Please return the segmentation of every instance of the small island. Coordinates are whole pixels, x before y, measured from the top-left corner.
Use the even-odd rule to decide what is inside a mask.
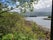
[[[51,16],[46,17],[48,18],[44,18],[44,20],[51,20]]]

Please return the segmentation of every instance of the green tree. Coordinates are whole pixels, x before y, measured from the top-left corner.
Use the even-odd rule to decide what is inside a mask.
[[[7,0],[5,1],[7,2],[5,5],[2,2],[0,2],[0,8],[2,10],[3,9],[3,6],[5,9],[8,9],[1,12],[0,10],[0,13],[2,13],[2,12],[10,11],[10,10],[13,10],[15,8],[11,7],[11,9],[10,10],[8,8],[9,5],[6,4],[9,3],[9,4],[12,3],[12,6],[13,4],[16,4],[17,1],[21,4],[15,6],[18,6],[18,7],[21,6],[22,7],[20,10],[22,10],[22,8],[24,8],[24,12],[25,12],[25,9],[30,8],[31,11],[33,10],[33,3],[34,1],[37,1],[38,4],[38,0],[11,0],[11,2],[9,2],[10,0],[7,1]],[[27,4],[26,4],[27,3]],[[22,12],[22,11],[21,11]]]
[[[12,6],[11,9],[8,9],[8,6],[10,5],[4,4],[1,2],[0,3],[0,33],[1,35],[0,36],[2,36],[9,33],[13,33],[16,29],[17,27],[16,26],[16,22],[19,20],[21,20],[19,16],[20,15],[14,14],[12,14],[7,11],[9,11],[14,9]],[[27,0],[18,0],[20,4],[19,6],[21,6],[20,11],[21,9],[21,12],[25,13],[27,8],[28,8],[32,11],[33,7],[32,5],[34,1],[38,1],[36,0],[29,0],[31,1]],[[17,1],[13,0],[10,1],[12,2],[8,2],[11,0],[5,1],[10,4],[11,3],[12,3],[12,5],[16,3],[16,2]],[[22,9],[23,7],[24,9],[25,10]],[[18,6],[17,4],[16,6]],[[31,8],[32,9],[30,9],[30,8]],[[3,11],[3,9],[4,9],[4,10]]]

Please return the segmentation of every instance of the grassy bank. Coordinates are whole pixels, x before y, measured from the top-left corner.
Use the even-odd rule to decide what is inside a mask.
[[[44,31],[38,27],[36,23],[24,20],[24,19],[25,18],[20,15],[16,13],[12,13],[6,12],[4,13],[2,13],[0,17],[0,40],[34,40],[45,39],[46,37],[46,35]]]

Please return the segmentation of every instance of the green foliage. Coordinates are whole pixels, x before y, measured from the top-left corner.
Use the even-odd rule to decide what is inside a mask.
[[[48,18],[51,18],[51,16],[48,16]]]
[[[2,7],[3,5],[0,3],[0,13],[2,9]]]
[[[4,36],[3,36],[2,40],[12,40],[13,38],[13,34],[8,34]]]
[[[38,40],[38,35],[36,34],[28,34],[30,33],[26,34],[25,34],[21,32],[16,32],[13,34],[7,34],[2,37],[2,40]],[[39,37],[41,37],[42,33],[41,33]],[[43,36],[42,35],[42,37],[43,37]]]
[[[2,9],[6,9],[4,11],[9,11],[9,10],[13,10],[14,8],[11,6],[11,9],[8,8],[9,5],[8,4],[11,4],[13,5],[16,4],[17,1],[19,2],[19,5],[15,5],[16,7],[19,7],[20,6],[22,7],[20,10],[22,10],[22,8],[26,8],[24,10],[23,13],[25,13],[27,10],[26,9],[29,9],[30,11],[33,11],[33,8],[30,7],[33,7],[33,3],[34,1],[37,1],[38,4],[38,0],[11,0],[11,1],[9,0],[4,1],[6,2],[6,4],[3,4],[2,2],[0,2],[0,13],[2,13],[3,11]],[[26,4],[27,3],[27,4]],[[29,8],[30,8],[30,9]],[[1,11],[2,11],[2,12]],[[22,11],[21,12],[22,12]]]
[[[20,20],[21,20],[19,16],[20,15],[16,16],[18,14],[14,14],[13,12],[13,14],[6,12],[8,13],[2,13],[2,16],[4,17],[0,17],[0,26],[1,30],[0,28],[1,33],[5,34],[13,32],[13,28],[15,27],[16,29],[15,23]]]
[[[25,18],[16,13],[12,13],[6,12],[1,14],[2,17],[0,17],[0,34],[2,35],[0,35],[2,38],[2,40],[36,40],[37,39],[38,40],[38,37],[42,37],[45,38],[44,35],[45,35],[44,32],[39,29],[36,23],[27,21],[22,18]],[[12,36],[13,36],[13,37],[12,38]]]
[[[13,34],[8,34],[2,37],[2,40],[35,40],[37,39],[38,40],[37,38],[34,39],[33,36],[34,35],[27,34],[29,35],[19,32],[20,33],[16,32]]]

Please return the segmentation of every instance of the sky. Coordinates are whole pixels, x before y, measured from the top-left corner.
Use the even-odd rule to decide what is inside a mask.
[[[34,8],[38,9],[42,8],[49,7],[52,5],[52,0],[40,0],[37,5],[34,5]]]
[[[10,0],[0,0],[1,3],[6,4],[9,6],[15,7],[16,4],[14,3]]]
[[[51,12],[52,6],[52,0],[39,0],[38,4],[34,4],[33,7],[34,5],[34,11],[39,12]],[[16,11],[18,10],[19,11],[17,7],[16,9],[13,10]]]
[[[47,12],[51,11],[52,7],[52,0],[39,0],[38,3],[39,4],[35,4],[33,5],[34,7],[35,12],[36,11],[40,11]],[[12,3],[9,4],[7,3],[9,6],[10,9],[10,6],[15,7],[17,6],[15,6],[16,4],[19,5],[19,2],[15,2],[17,3],[12,5]],[[6,3],[5,0],[0,0],[1,1],[5,4]],[[14,9],[16,12],[18,8],[15,8],[17,9]],[[10,0],[7,1],[12,2]]]
[[[36,10],[41,11],[51,11],[52,7],[52,0],[41,0],[37,3],[39,4],[35,4],[33,5],[35,9],[33,10],[35,10],[38,11]]]

